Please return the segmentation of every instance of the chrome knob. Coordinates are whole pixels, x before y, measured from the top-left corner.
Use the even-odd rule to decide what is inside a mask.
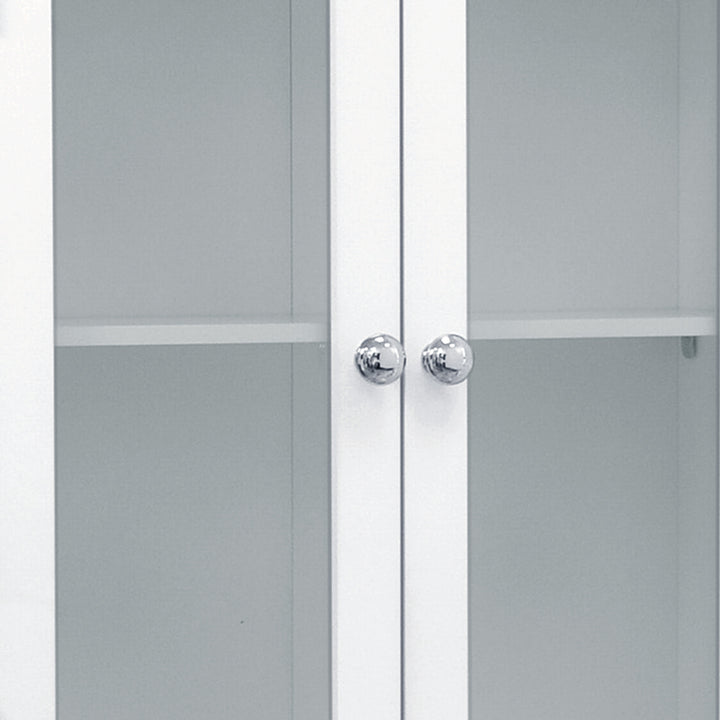
[[[378,334],[365,339],[355,353],[355,363],[362,376],[371,383],[382,385],[387,385],[397,380],[401,375],[404,369],[406,361],[406,354],[400,342],[392,336],[385,334]]]
[[[473,368],[474,357],[472,349],[468,342],[461,336],[453,334],[448,334],[437,338],[423,349],[422,360],[425,370],[434,378],[440,382],[451,385],[459,384],[468,378]]]

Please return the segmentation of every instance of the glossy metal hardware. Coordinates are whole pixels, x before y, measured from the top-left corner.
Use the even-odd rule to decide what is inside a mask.
[[[397,380],[402,374],[406,361],[406,354],[400,342],[392,336],[385,334],[378,334],[365,339],[355,353],[355,363],[362,376],[369,382],[380,385],[387,385]]]
[[[472,371],[474,358],[472,349],[469,344],[463,337],[453,334],[448,334],[437,338],[424,348],[422,355],[423,366],[428,373],[439,382],[451,385],[458,384],[466,380]]]

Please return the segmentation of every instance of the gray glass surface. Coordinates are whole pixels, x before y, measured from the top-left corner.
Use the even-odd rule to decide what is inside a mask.
[[[471,0],[468,4],[468,78],[470,318],[545,319],[559,331],[555,339],[476,340],[469,410],[470,700],[472,720],[714,720],[717,716],[717,520],[718,356],[716,335],[697,338],[697,357],[684,358],[677,329],[662,337],[597,337],[598,328],[622,328],[624,318],[703,314],[717,322],[717,3],[713,0],[596,3],[589,0]],[[580,337],[568,339],[562,318],[574,318]],[[582,317],[593,317],[583,335]]]
[[[328,70],[327,9],[325,1],[213,0],[201,3],[160,0],[56,0],[53,11],[56,320],[81,328],[115,318],[138,345],[61,347],[56,352],[57,685],[59,720],[238,720],[330,720],[330,646],[329,363],[327,346],[316,342],[252,344],[153,345],[151,318],[173,323],[290,322],[302,315],[327,324]]]

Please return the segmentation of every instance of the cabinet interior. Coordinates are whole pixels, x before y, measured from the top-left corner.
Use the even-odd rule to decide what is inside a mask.
[[[324,0],[289,3],[285,0],[216,0],[201,4],[153,0],[142,2],[63,0],[55,4],[53,17],[56,279],[57,322],[95,326],[107,320],[132,324],[150,319],[183,324],[197,318],[285,322],[308,315],[326,321],[327,289],[328,102],[327,9]]]
[[[716,12],[714,0],[659,2],[568,0],[474,0],[468,3],[469,248],[471,314],[559,314],[585,312],[619,317],[646,312],[713,312],[715,307],[717,170]]]
[[[478,720],[531,717],[536,720],[629,718],[691,720],[717,717],[716,643],[717,515],[717,358],[716,333],[717,248],[717,16],[713,0],[683,0],[679,2],[475,0],[468,3],[469,210],[470,318],[477,366],[470,383],[470,537],[471,717]],[[677,335],[699,336],[695,358],[684,358]]]
[[[53,15],[57,356],[58,717],[314,719],[329,717],[329,554],[327,332],[328,276],[328,93],[327,10],[325,0],[220,0],[198,3],[55,0]],[[478,361],[470,387],[470,579],[472,712],[474,718],[705,720],[715,708],[716,585],[716,288],[717,260],[716,3],[710,0],[672,2],[568,0],[472,0],[468,4],[468,79],[470,331]],[[697,358],[682,358],[678,337],[699,336]]]
[[[62,348],[57,352],[57,653],[58,717],[121,720],[213,717],[315,720],[330,717],[329,467],[327,411],[327,355],[318,345]],[[263,375],[252,372],[262,357]]]
[[[174,719],[199,717],[316,720],[330,717],[330,547],[327,310],[328,79],[327,4],[324,0],[217,0],[201,3],[58,0],[53,7],[56,342],[57,685],[59,718]]]
[[[716,716],[716,639],[717,400],[714,385],[718,366],[714,338],[700,338],[696,358],[684,359],[675,338],[480,341],[474,344],[478,369],[470,384],[470,538],[471,718],[486,720],[523,717],[545,720],[630,718],[680,720],[710,720]]]

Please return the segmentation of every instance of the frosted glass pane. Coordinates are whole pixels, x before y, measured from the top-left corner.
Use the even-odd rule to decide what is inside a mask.
[[[163,0],[56,0],[53,11],[56,340],[57,683],[59,720],[238,720],[330,720],[330,545],[327,315],[328,217],[328,21],[325,1],[212,0],[203,3]]]
[[[470,617],[470,703],[472,720],[620,720],[714,720],[717,716],[717,223],[717,3],[713,0],[658,2],[570,0],[471,0],[468,4],[469,325],[476,365],[469,387]],[[680,349],[682,336],[697,336],[695,356],[686,357]]]

